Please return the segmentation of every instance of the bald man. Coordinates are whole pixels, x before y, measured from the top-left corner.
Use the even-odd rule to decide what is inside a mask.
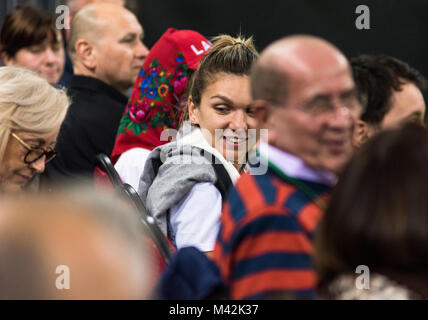
[[[66,3],[70,11],[70,15],[69,17],[71,21],[76,14],[76,13],[85,6],[94,3],[109,3],[116,4],[121,6],[125,6],[126,1],[124,0],[67,0]]]
[[[316,279],[312,261],[313,248],[312,237],[326,204],[330,190],[336,181],[336,177],[352,153],[351,138],[355,120],[359,115],[361,108],[357,99],[353,80],[348,61],[337,48],[322,39],[310,36],[290,36],[274,42],[263,51],[251,74],[251,85],[254,113],[260,129],[268,129],[268,140],[261,142],[258,148],[261,163],[267,166],[267,173],[262,175],[243,174],[229,196],[221,217],[221,226],[214,254],[215,260],[220,269],[223,280],[229,289],[229,298],[236,299],[291,297],[296,298],[312,298],[315,293]]]
[[[109,3],[116,4],[121,6],[125,6],[126,0],[67,0],[66,5],[69,9],[69,14],[65,16],[65,20],[64,24],[67,26],[70,26],[71,21],[78,11],[88,4],[95,3]],[[66,49],[66,62],[64,71],[59,83],[64,86],[69,87],[70,82],[73,75],[73,66],[69,55]],[[66,27],[65,32],[65,36],[67,43],[70,35],[70,29]]]
[[[125,93],[134,83],[148,51],[142,41],[144,34],[143,29],[135,16],[131,12],[119,5],[107,3],[97,3],[86,6],[75,15],[72,22],[69,43],[69,51],[74,67],[74,73],[69,92],[72,98],[72,104],[60,131],[56,148],[59,156],[46,169],[42,182],[49,185],[60,183],[64,180],[77,179],[82,176],[92,178],[96,162],[96,156],[100,153],[111,154],[120,120],[125,108],[127,100]]]
[[[96,193],[85,188],[79,191],[66,189],[63,194],[35,195],[25,195],[25,199],[19,196],[2,199],[0,209],[0,299],[146,299],[150,291],[152,274],[151,256],[144,242],[142,226],[136,213],[126,206],[121,200],[102,193]]]

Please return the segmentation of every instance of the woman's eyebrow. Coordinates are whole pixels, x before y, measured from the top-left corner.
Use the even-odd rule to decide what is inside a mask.
[[[236,107],[247,108],[251,107],[251,103],[247,105],[243,106],[239,105],[236,105],[231,99],[226,96],[219,94],[216,95],[212,96],[211,95],[210,99],[218,99],[222,100],[228,105],[231,107],[235,108]]]
[[[218,95],[211,96],[210,99],[220,99],[224,101],[229,104],[233,105],[234,104],[232,100],[225,96],[217,94]]]
[[[38,148],[47,143],[46,142],[43,138],[29,138],[27,139],[23,139],[25,142],[29,144],[36,143],[36,146],[33,147]],[[53,142],[46,147],[49,147],[54,148],[56,144],[57,141],[55,141]]]

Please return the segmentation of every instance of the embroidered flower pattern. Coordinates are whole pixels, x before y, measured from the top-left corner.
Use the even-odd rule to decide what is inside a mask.
[[[188,79],[188,67],[184,60],[183,53],[179,53],[175,60],[177,64],[174,70],[165,70],[158,62],[157,58],[152,61],[147,70],[141,69],[139,74],[138,89],[132,93],[124,116],[122,117],[118,131],[118,134],[126,133],[129,129],[136,135],[144,134],[150,127],[154,128],[161,127],[162,129],[171,128],[177,129],[179,118],[183,110],[183,100],[182,95],[186,87]]]
[[[158,91],[159,96],[164,97],[167,95],[169,87],[165,84],[163,84],[159,86]]]

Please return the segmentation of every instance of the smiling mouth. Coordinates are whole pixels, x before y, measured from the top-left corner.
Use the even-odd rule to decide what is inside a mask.
[[[248,138],[242,138],[234,136],[223,136],[224,141],[226,141],[226,145],[231,145],[235,147],[236,147],[243,144],[247,142]]]
[[[330,140],[326,142],[331,151],[335,152],[336,153],[340,153],[345,151],[347,147],[347,141],[345,140]]]

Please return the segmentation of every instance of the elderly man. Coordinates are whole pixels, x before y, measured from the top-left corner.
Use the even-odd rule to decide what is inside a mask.
[[[45,181],[50,182],[57,182],[61,179],[80,176],[92,177],[96,161],[96,155],[100,153],[111,154],[120,120],[125,108],[127,99],[124,94],[134,83],[148,51],[142,42],[143,36],[143,30],[136,18],[131,12],[119,5],[104,3],[87,5],[77,13],[72,21],[69,48],[74,67],[74,74],[69,91],[72,98],[72,104],[67,115],[59,134],[57,146],[58,156],[46,170]]]
[[[259,144],[258,151],[261,161],[267,164],[267,173],[262,175],[245,174],[241,176],[223,208],[221,227],[213,257],[221,271],[222,278],[227,285],[231,299],[289,297],[296,298],[313,296],[316,280],[311,260],[313,252],[312,236],[326,204],[330,189],[336,180],[336,176],[352,154],[351,138],[355,119],[359,116],[360,111],[350,67],[344,55],[331,44],[321,39],[310,36],[291,36],[277,41],[266,48],[253,68],[251,76],[251,88],[254,101],[254,110],[260,129],[268,129],[268,140]]]
[[[353,141],[355,147],[357,148],[369,138],[376,133],[383,129],[396,127],[408,122],[424,123],[426,107],[422,91],[428,89],[428,84],[425,78],[416,70],[401,60],[385,55],[361,55],[350,60],[359,98],[364,110],[355,127]]]

